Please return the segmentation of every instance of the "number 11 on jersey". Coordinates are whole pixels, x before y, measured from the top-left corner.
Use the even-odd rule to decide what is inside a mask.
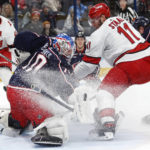
[[[127,24],[128,23],[124,23],[123,26],[125,28],[120,27],[122,26],[118,26],[117,30],[118,28],[118,31],[119,34],[124,34],[124,35],[133,45],[135,42],[135,40],[139,40],[141,39],[137,37],[132,31]],[[129,31],[132,35],[132,37],[126,32]]]

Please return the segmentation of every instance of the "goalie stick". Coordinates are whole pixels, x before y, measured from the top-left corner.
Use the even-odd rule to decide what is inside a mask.
[[[46,92],[42,90],[41,89],[41,94],[45,96],[46,97],[47,97],[52,100],[64,107],[72,112],[74,111],[74,109],[60,100],[54,97]]]
[[[57,98],[56,98],[50,94],[43,90],[39,88],[34,86],[33,84],[31,87],[31,88],[39,93],[53,101],[54,101],[60,105],[64,107],[70,111],[72,112],[75,110],[73,108],[68,105]]]
[[[0,57],[4,58],[6,60],[16,66],[17,66],[17,64],[5,56],[1,54],[0,53]]]

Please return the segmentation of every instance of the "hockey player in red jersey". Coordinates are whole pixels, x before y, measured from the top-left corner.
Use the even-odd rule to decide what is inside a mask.
[[[2,16],[0,16],[0,77],[2,80],[5,86],[7,86],[10,78],[12,76],[12,72],[16,67],[16,66],[12,64],[12,63],[7,60],[3,58],[3,56],[16,63],[16,55],[14,51],[14,47],[13,49],[12,47],[14,40],[15,36],[17,32],[14,27],[13,23],[9,20],[6,18]]]
[[[76,67],[74,72],[77,79],[82,79],[93,71],[97,66],[100,62],[100,61],[103,56],[109,64],[114,66],[109,72],[104,79],[100,85],[98,91],[96,95],[96,99],[98,104],[95,114],[96,121],[98,125],[96,128],[95,133],[99,139],[108,140],[114,138],[116,124],[115,115],[116,115],[115,110],[115,99],[119,96],[130,86],[137,84],[143,84],[150,81],[150,44],[144,40],[138,31],[136,31],[132,25],[122,18],[118,17],[110,17],[110,10],[108,6],[103,3],[99,3],[91,8],[89,12],[89,21],[91,25],[97,29],[96,31],[92,33],[87,44],[88,50],[83,58],[83,61],[79,63]]]

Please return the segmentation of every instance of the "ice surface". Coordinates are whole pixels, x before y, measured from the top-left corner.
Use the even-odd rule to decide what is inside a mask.
[[[118,131],[114,140],[112,141],[90,141],[88,138],[88,132],[93,126],[89,124],[72,123],[72,121],[69,125],[69,128],[70,138],[69,142],[63,145],[62,147],[56,148],[43,147],[37,146],[32,143],[31,144],[30,137],[34,134],[32,133],[27,133],[19,137],[15,138],[8,137],[1,135],[0,136],[0,150],[32,150],[39,149],[37,150],[45,149],[49,149],[56,150],[54,149],[63,150],[75,150],[73,149],[82,150],[146,150],[150,149],[150,125],[145,125],[141,120],[142,117],[148,114],[150,114],[150,83],[146,83],[148,84],[132,86],[119,97],[116,101],[116,107],[117,111],[121,110],[125,113],[125,117]],[[5,93],[2,88],[2,83],[0,83],[0,107],[10,108],[9,107],[9,103],[7,102]]]

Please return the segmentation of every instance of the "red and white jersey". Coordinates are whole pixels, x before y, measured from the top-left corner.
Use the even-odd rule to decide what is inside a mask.
[[[15,36],[17,32],[14,27],[13,23],[9,20],[6,18],[2,16],[0,16],[0,54],[15,62],[17,61],[16,56],[14,52],[14,48],[9,48],[9,46],[12,46],[14,42]],[[16,68],[13,64],[2,57],[0,55],[0,67],[6,67],[11,68],[9,69],[13,71]]]
[[[16,32],[16,31],[12,22],[6,18],[2,16],[0,16],[0,50],[1,50],[9,46],[9,45],[13,45],[14,40]]]
[[[92,33],[88,41],[87,46],[87,50],[82,62],[76,67],[75,72],[75,76],[80,79],[84,77],[89,74],[89,72],[93,70],[95,64],[95,66],[100,63],[101,57],[105,58],[105,59],[110,65],[114,65],[121,62],[131,61],[139,59],[148,56],[150,56],[150,44],[146,43],[145,44],[145,40],[135,28],[129,23],[125,20],[120,17],[111,17],[104,22],[101,27],[96,30],[96,31]]]

